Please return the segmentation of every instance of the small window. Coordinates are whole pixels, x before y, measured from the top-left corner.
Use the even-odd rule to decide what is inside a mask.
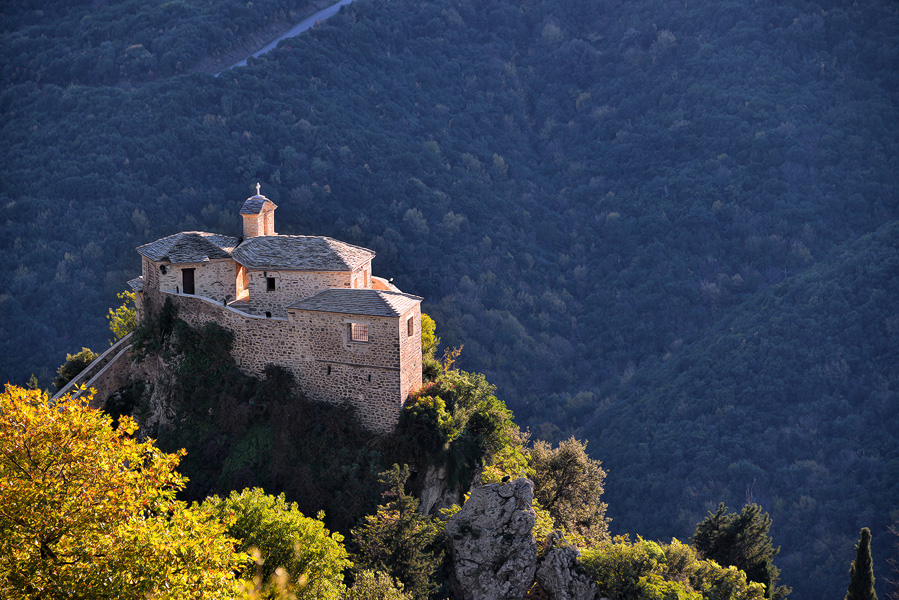
[[[408,317],[406,322],[407,326],[407,337],[412,337],[414,333],[414,323],[413,316],[409,316],[411,317]]]
[[[267,277],[266,279],[267,291],[275,291],[276,287],[275,282],[275,278],[273,277]]]
[[[368,324],[354,323],[350,323],[349,326],[350,340],[354,342],[369,342],[368,328]]]

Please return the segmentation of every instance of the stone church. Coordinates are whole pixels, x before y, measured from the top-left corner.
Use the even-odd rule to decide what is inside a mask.
[[[243,222],[242,238],[204,232],[181,232],[138,247],[142,262],[142,276],[128,282],[135,292],[139,320],[145,311],[157,311],[168,298],[177,305],[179,317],[195,326],[212,320],[235,333],[232,352],[240,369],[259,376],[267,364],[282,366],[292,372],[303,391],[312,400],[331,402],[351,401],[365,426],[378,432],[392,430],[407,396],[422,385],[421,326],[420,297],[402,292],[388,281],[372,275],[373,251],[324,236],[279,235],[275,231],[274,213],[277,206],[258,191],[246,200],[240,211]]]

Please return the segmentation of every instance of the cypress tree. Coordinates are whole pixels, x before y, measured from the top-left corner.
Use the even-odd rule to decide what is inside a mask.
[[[850,568],[850,583],[844,600],[877,600],[874,584],[873,563],[871,553],[871,534],[869,529],[866,527],[861,530],[861,537],[857,547],[857,555]]]

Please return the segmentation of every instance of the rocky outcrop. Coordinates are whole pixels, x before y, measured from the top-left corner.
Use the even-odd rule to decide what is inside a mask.
[[[457,596],[466,600],[523,599],[532,584],[537,566],[537,546],[532,533],[535,522],[535,514],[532,508],[533,483],[525,478],[505,484],[490,484],[473,488],[470,497],[459,512],[448,521],[446,531],[449,538]]]
[[[536,579],[551,600],[596,600],[600,598],[599,591],[590,578],[578,570],[577,563],[580,553],[576,548],[567,544],[559,532],[553,532],[549,537],[546,545],[547,549],[536,571]]]
[[[130,376],[132,381],[143,383],[141,396],[138,402],[139,410],[134,411],[132,415],[139,424],[139,437],[157,437],[161,431],[172,427],[176,419],[176,411],[173,401],[175,394],[175,384],[176,380],[174,364],[168,364],[158,356],[146,356],[141,361],[131,364]]]
[[[446,467],[430,465],[424,473],[419,510],[423,514],[434,514],[440,509],[449,508],[456,504],[461,504],[462,500],[460,492],[451,490],[449,484]]]

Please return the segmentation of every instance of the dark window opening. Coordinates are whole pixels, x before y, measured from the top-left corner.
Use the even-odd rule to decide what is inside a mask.
[[[332,368],[331,365],[328,365],[327,368],[327,375],[330,375],[331,373]]]
[[[266,318],[271,318],[271,316],[272,316],[270,311],[266,311],[265,314]]]
[[[266,278],[267,286],[267,291],[275,291],[276,287],[275,286],[275,278],[273,277],[268,277]]]
[[[370,373],[368,376],[368,382],[371,382],[372,378],[372,376]]]
[[[414,332],[414,323],[413,318],[411,315],[407,320],[407,336],[409,337],[413,336]]]

